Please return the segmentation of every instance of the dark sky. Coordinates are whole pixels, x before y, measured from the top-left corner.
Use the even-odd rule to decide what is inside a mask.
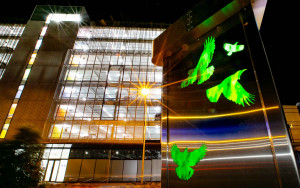
[[[300,63],[297,56],[300,54],[297,39],[299,38],[298,23],[297,19],[298,7],[290,3],[286,3],[282,1],[272,0],[268,0],[267,8],[265,14],[262,24],[261,31],[261,36],[264,43],[280,99],[282,104],[293,105],[300,101],[299,77]],[[2,3],[2,9],[0,12],[0,21],[11,20],[22,21],[26,22],[29,18],[36,4],[37,5],[70,5],[85,6],[89,15],[92,20],[103,20],[128,21],[143,22],[166,23],[173,23],[201,0],[178,1],[162,0],[138,0],[119,1],[99,0],[95,1],[83,0],[32,0],[19,2],[8,0],[5,7]]]

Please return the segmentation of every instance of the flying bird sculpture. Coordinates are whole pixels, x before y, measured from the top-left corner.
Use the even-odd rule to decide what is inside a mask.
[[[204,49],[199,59],[196,67],[194,68],[196,69],[191,69],[188,73],[188,78],[184,80],[181,84],[181,88],[187,87],[188,85],[193,84],[198,78],[198,85],[202,84],[204,82],[210,78],[214,72],[214,66],[212,66],[208,67],[212,60],[215,49],[215,38],[213,37],[208,37],[204,44]]]
[[[171,148],[171,156],[175,164],[179,166],[176,168],[176,172],[178,177],[183,180],[189,180],[192,176],[194,172],[194,168],[193,170],[191,167],[196,165],[201,159],[203,159],[206,154],[206,148],[207,148],[205,144],[204,144],[198,149],[193,150],[195,151],[189,152],[187,147],[182,153],[179,149],[175,143]]]
[[[244,45],[238,45],[238,42],[237,42],[234,44],[225,43],[223,46],[224,50],[226,50],[228,52],[227,55],[227,56],[231,56],[232,54],[233,53],[238,52],[244,50]]]
[[[240,78],[243,72],[247,70],[248,69],[244,69],[238,71],[230,76],[226,78],[218,85],[206,90],[206,92],[208,99],[212,102],[217,102],[219,99],[221,94],[223,93],[223,94],[227,99],[232,101],[239,105],[240,105],[244,106],[245,102],[249,107],[251,102],[253,105],[255,96],[247,92],[238,81]]]

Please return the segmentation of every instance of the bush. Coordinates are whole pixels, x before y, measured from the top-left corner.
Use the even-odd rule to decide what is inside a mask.
[[[19,129],[19,131],[16,135],[13,140],[1,142],[0,145],[0,187],[20,187],[24,188],[37,187],[40,181],[43,176],[43,172],[41,168],[41,158],[44,147],[43,145],[39,143],[41,138],[38,133],[28,128],[24,127]]]

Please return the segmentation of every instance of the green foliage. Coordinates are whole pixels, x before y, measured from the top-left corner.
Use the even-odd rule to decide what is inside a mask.
[[[202,159],[203,159],[206,154],[206,145],[202,145],[199,149],[196,149],[192,152],[188,152],[188,151],[187,147],[184,151],[185,152],[180,152],[180,151],[176,144],[174,144],[171,148],[171,156],[173,159],[174,163],[178,165],[177,169],[176,167],[176,172],[178,177],[183,180],[189,180],[193,174],[194,172],[194,170],[190,167],[197,165],[198,162]]]
[[[12,187],[16,188],[37,187],[40,181],[43,174],[41,167],[41,157],[44,147],[43,145],[39,143],[40,135],[28,128],[24,127],[25,128],[20,128],[18,133],[13,140],[9,141],[4,141],[0,143],[0,187]]]
[[[215,48],[215,39],[212,37],[208,38],[204,44],[204,49],[200,57],[196,67],[195,69],[191,69],[188,73],[188,78],[184,80],[181,84],[181,88],[187,87],[188,85],[193,84],[198,78],[198,85],[202,84],[204,82],[210,78],[214,72],[214,66],[212,66],[208,67],[208,66],[212,60]]]
[[[247,70],[248,69],[244,69],[238,71],[225,79],[218,85],[206,90],[206,92],[208,99],[212,102],[216,102],[218,101],[221,94],[223,93],[223,94],[227,99],[232,101],[239,105],[245,106],[244,105],[245,102],[249,107],[251,102],[253,105],[254,98],[255,96],[247,92],[238,81],[243,72]]]

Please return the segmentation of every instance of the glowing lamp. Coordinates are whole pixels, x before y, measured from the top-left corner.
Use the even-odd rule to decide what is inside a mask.
[[[148,88],[142,88],[140,92],[143,96],[145,96],[149,95],[150,91],[150,89]]]

